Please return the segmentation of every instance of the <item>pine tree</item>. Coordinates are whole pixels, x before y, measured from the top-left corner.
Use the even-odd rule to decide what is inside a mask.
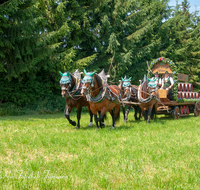
[[[52,28],[53,19],[56,17],[51,15],[53,15],[53,11],[57,11],[57,17],[59,14],[59,9],[62,5],[62,4],[55,6],[52,9],[50,6],[52,1],[37,1],[31,0],[23,1],[11,0],[13,1],[8,1],[0,5],[0,23],[1,21],[0,30],[0,67],[1,79],[0,100],[13,102],[22,104],[27,102],[27,97],[33,97],[24,92],[26,97],[20,96],[13,93],[14,88],[20,86],[19,90],[16,93],[25,89],[32,89],[32,95],[40,96],[45,96],[44,91],[40,90],[36,92],[35,89],[40,88],[41,83],[48,93],[53,91],[54,87],[53,83],[55,80],[51,73],[57,72],[57,67],[56,63],[60,60],[60,57],[69,53],[65,51],[59,52],[56,50],[63,44],[58,40],[66,34],[69,33],[69,29],[65,23],[57,27],[55,31]],[[34,99],[29,98],[29,103]],[[21,99],[16,99],[17,96]],[[24,86],[20,84],[26,84]]]
[[[166,1],[161,2],[156,0],[148,1],[143,1],[137,2],[132,0],[130,1],[119,1],[121,0],[112,1],[106,0],[108,1],[96,1],[99,3],[93,3],[94,11],[92,11],[90,17],[91,21],[90,28],[92,40],[90,44],[88,41],[81,46],[80,52],[84,50],[90,55],[98,52],[96,59],[88,66],[88,69],[99,71],[104,68],[107,72],[110,67],[111,60],[114,54],[113,64],[114,68],[111,69],[111,80],[115,78],[116,82],[120,77],[126,74],[133,77],[131,80],[138,84],[138,79],[142,78],[147,69],[146,61],[153,59],[155,55],[154,51],[157,49],[157,45],[161,42],[157,38],[156,34],[166,14]],[[93,49],[90,49],[91,45],[92,44]],[[87,46],[87,49],[83,48]]]
[[[162,26],[162,33],[160,34],[162,41],[163,46],[161,48],[161,55],[169,58],[173,60],[177,64],[179,73],[189,74],[190,82],[194,82],[199,81],[198,76],[200,70],[199,65],[200,67],[199,52],[199,28],[198,17],[193,14],[189,13],[189,8],[190,6],[188,1],[184,0],[181,5],[177,4],[171,18],[166,21]]]

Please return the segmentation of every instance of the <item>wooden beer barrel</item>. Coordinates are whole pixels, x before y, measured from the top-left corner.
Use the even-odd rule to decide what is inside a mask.
[[[191,99],[191,94],[192,93],[188,92],[188,99]]]
[[[194,92],[194,98],[197,99],[198,97],[197,92]]]
[[[183,110],[184,114],[187,114],[187,111],[186,106],[183,106]]]
[[[184,97],[184,96],[183,92],[180,92],[180,98],[183,99]]]
[[[184,86],[185,84],[185,91],[187,91],[188,93],[189,89],[189,83],[185,83]]]
[[[190,82],[188,85],[188,90],[189,92],[193,92],[193,86]]]
[[[187,114],[189,114],[189,108],[190,107],[186,106]]]
[[[194,100],[194,95],[192,91],[190,94],[192,100],[193,98]]]
[[[184,114],[183,107],[181,105],[180,109],[180,113],[183,114]]]
[[[183,85],[182,84],[184,83],[178,83],[178,91],[182,91],[183,89]]]
[[[182,87],[183,85],[182,89],[185,93],[186,92],[187,84],[188,83],[182,83]]]
[[[185,99],[188,99],[188,92],[184,92],[184,95]]]

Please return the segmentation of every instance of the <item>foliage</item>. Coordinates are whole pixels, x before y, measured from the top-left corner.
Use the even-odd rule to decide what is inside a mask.
[[[14,116],[24,115],[41,114],[51,114],[59,112],[63,112],[65,108],[66,102],[65,104],[65,99],[60,96],[56,95],[48,95],[48,96],[41,98],[38,99],[37,102],[26,103],[25,105],[18,105],[15,103],[10,102],[4,103],[1,104],[0,111],[0,116],[7,116],[5,115]]]
[[[168,0],[153,0],[149,1],[143,0],[138,1],[132,0],[127,1],[121,0],[76,1],[76,0],[65,1],[61,0],[54,0],[50,1],[42,0],[38,1],[32,0],[21,1],[17,0],[0,2],[0,93],[0,102],[5,103],[10,102],[22,107],[26,104],[36,103],[39,98],[43,99],[47,96],[56,95],[60,93],[59,84],[60,77],[58,71],[67,71],[74,72],[77,68],[81,71],[84,69],[100,72],[104,68],[106,73],[110,72],[110,76],[109,80],[117,83],[122,76],[132,77],[132,82],[137,85],[147,71],[147,61],[163,56],[169,58],[175,62],[179,73],[190,74],[190,82],[197,86],[199,84],[200,72],[200,51],[199,47],[200,33],[200,18],[196,12],[191,14],[188,12],[189,4],[186,0],[183,1],[182,5],[177,5],[174,10],[167,6]]]
[[[162,40],[161,55],[165,57],[169,57],[171,59],[176,63],[177,67],[179,73],[189,74],[189,78],[191,83],[195,83],[199,81],[200,63],[200,50],[199,46],[200,34],[199,26],[200,28],[199,18],[196,13],[189,13],[189,2],[186,0],[184,0],[181,5],[179,3],[172,12],[171,18],[168,19],[161,27],[161,31],[160,36]]]
[[[181,98],[177,100],[178,103],[191,102],[200,102],[200,99],[188,99],[182,98],[184,99]]]

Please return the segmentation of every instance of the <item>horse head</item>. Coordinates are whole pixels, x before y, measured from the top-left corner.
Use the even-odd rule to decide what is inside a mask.
[[[125,93],[124,94],[125,97],[127,97],[131,95],[131,83],[130,82],[132,77],[128,78],[130,79],[126,78],[126,75],[123,79],[121,76],[122,82],[122,88],[123,88]]]
[[[73,87],[74,83],[75,83],[73,78],[71,74],[69,73],[71,72],[66,71],[68,72],[63,73],[59,71],[59,72],[61,76],[60,84],[61,88],[61,93],[62,97],[64,97],[68,94],[69,94],[71,87]]]
[[[82,85],[83,83],[81,93],[82,95],[86,95],[90,92],[90,88],[93,87],[94,87],[94,75],[96,71],[92,72],[86,72],[85,68],[84,71],[84,73],[85,75],[82,81]]]
[[[154,78],[149,79],[147,76],[147,83],[148,81],[147,88],[148,93],[152,95],[152,96],[156,96],[156,92],[157,84],[155,81],[157,80]]]

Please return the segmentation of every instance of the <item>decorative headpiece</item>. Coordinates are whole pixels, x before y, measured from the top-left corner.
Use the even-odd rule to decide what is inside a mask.
[[[88,72],[88,74],[84,68],[84,73],[85,75],[82,81],[82,83],[91,83],[92,88],[94,85],[94,75],[96,71],[92,72]]]
[[[121,78],[123,82],[123,86],[122,84],[123,87],[127,87],[131,86],[131,83],[130,82],[132,77],[129,78],[129,79],[125,76],[123,79],[121,76]]]
[[[71,76],[69,72],[68,71],[64,73],[63,73],[59,71],[59,72],[62,77],[60,81],[60,84],[66,84],[71,83]]]
[[[152,77],[154,78],[150,79],[147,77],[148,85],[148,87],[152,88],[156,88],[157,87],[157,83],[155,82],[156,80],[156,78]]]

